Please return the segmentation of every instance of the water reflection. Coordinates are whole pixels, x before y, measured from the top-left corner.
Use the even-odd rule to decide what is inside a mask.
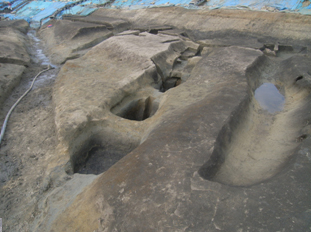
[[[280,93],[276,87],[276,86],[271,83],[265,83],[255,90],[255,98],[262,108],[270,113],[274,113],[283,110],[285,100],[284,96]]]

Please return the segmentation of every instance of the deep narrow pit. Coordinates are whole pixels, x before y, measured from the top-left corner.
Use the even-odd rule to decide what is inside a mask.
[[[141,98],[128,101],[126,98],[120,103],[116,106],[111,109],[111,112],[118,116],[129,120],[142,121],[153,116],[156,112],[159,106],[158,102],[156,102],[154,97],[149,96],[145,98]]]
[[[161,92],[165,92],[170,89],[176,87],[182,83],[180,82],[182,82],[180,77],[170,77],[172,78],[168,78],[165,82],[164,81],[160,90]]]
[[[179,58],[175,60],[170,77],[165,78],[165,79],[162,83],[162,85],[160,89],[161,92],[165,92],[170,89],[178,86],[183,82],[182,79],[182,78],[185,73],[185,69],[187,65],[188,62],[187,59],[181,59],[179,56]]]

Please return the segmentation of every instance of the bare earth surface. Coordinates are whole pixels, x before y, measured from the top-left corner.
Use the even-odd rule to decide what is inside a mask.
[[[311,231],[311,181],[311,118],[310,17],[293,14],[226,10],[201,11],[178,8],[154,8],[130,11],[101,9],[86,17],[67,17],[62,21],[51,21],[52,27],[44,26],[36,32],[29,29],[26,21],[0,22],[0,117],[3,121],[8,110],[30,85],[35,75],[49,64],[54,68],[41,75],[36,82],[33,89],[13,111],[0,150],[0,215],[4,231],[211,231]]]

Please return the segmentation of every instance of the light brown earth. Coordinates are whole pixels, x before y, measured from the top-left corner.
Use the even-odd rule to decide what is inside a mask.
[[[43,48],[56,68],[39,78],[33,90],[13,112],[0,151],[0,216],[3,220],[3,231],[204,231],[311,231],[310,176],[311,172],[310,107],[311,76],[310,61],[310,17],[296,14],[224,10],[205,11],[176,8],[154,8],[133,11],[100,9],[86,17],[66,17],[66,20],[49,22],[53,27],[44,26],[37,32],[43,43],[39,44],[26,31],[27,25],[22,21],[0,23],[0,30],[9,32],[13,39],[1,38],[0,80],[3,87],[1,115],[2,120],[10,107],[29,85],[32,77],[45,68],[35,56],[37,49]],[[255,90],[264,83],[273,83],[285,97],[284,110],[271,114],[263,109],[255,98]],[[12,48],[9,52],[1,52],[6,47]]]

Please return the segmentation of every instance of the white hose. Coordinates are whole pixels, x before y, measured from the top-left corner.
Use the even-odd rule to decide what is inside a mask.
[[[42,73],[54,68],[49,65],[48,65],[47,69],[41,71],[37,74],[33,80],[31,85],[29,89],[22,95],[10,109],[5,118],[3,125],[1,129],[0,140],[0,144],[1,144],[6,128],[8,120],[11,114],[14,109],[18,104],[30,91],[33,87],[35,80],[36,82],[37,77],[41,75]]]

